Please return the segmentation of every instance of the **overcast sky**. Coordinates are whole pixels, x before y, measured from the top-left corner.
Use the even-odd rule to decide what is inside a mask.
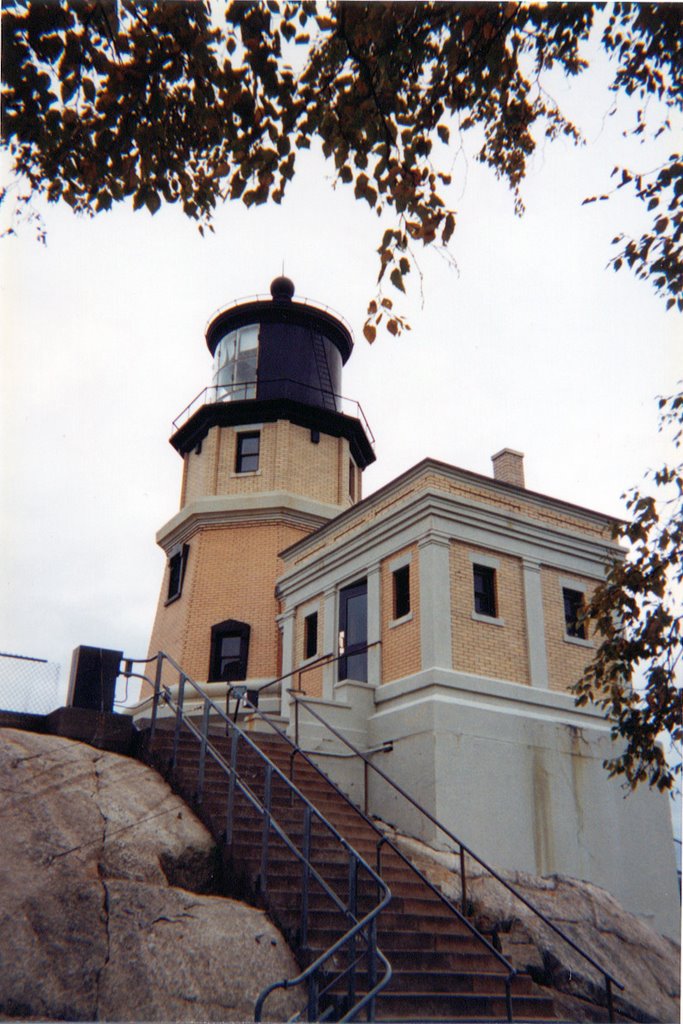
[[[211,360],[202,335],[212,311],[236,298],[266,291],[283,266],[298,294],[335,307],[352,325],[357,344],[344,374],[343,394],[360,401],[376,438],[377,462],[364,473],[366,495],[428,455],[480,473],[491,473],[490,456],[505,445],[524,451],[527,487],[608,513],[624,514],[621,494],[668,453],[658,434],[655,395],[672,392],[682,369],[675,342],[681,321],[627,272],[607,270],[611,239],[619,230],[638,231],[642,214],[626,195],[584,207],[580,200],[606,189],[613,164],[626,160],[643,170],[656,166],[662,153],[623,140],[624,110],[611,117],[604,73],[578,83],[555,82],[556,98],[576,115],[588,143],[578,150],[565,141],[546,145],[534,156],[524,194],[528,213],[518,220],[509,191],[470,156],[455,160],[449,202],[460,211],[452,246],[457,271],[435,253],[422,254],[423,296],[415,273],[403,308],[413,327],[403,338],[380,337],[372,347],[361,338],[365,306],[374,293],[381,222],[344,187],[332,188],[331,169],[314,153],[305,160],[284,204],[248,211],[235,203],[218,210],[214,234],[203,239],[178,209],[164,209],[156,215],[120,209],[88,219],[52,206],[44,210],[48,245],[40,246],[30,228],[1,241],[3,339],[2,373],[3,537],[0,650],[61,662],[64,686],[72,649],[79,644],[114,647],[139,658],[145,655],[165,563],[153,536],[178,508],[182,461],[168,443],[172,420],[210,380]]]

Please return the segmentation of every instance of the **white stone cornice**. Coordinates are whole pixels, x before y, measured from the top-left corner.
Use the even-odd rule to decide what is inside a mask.
[[[278,595],[284,597],[294,589],[332,585],[331,575],[362,573],[369,562],[388,557],[401,547],[414,543],[436,544],[456,540],[598,580],[604,578],[606,567],[623,553],[615,542],[530,518],[432,488],[426,488],[408,495],[403,502],[393,505],[370,521],[361,521],[356,529],[336,539],[330,536],[330,530],[340,522],[328,525],[283,553],[285,562],[295,555],[305,558],[306,548],[318,547],[301,565],[285,570],[278,583]]]
[[[339,507],[311,500],[299,495],[282,492],[268,492],[249,495],[228,495],[206,496],[197,499],[184,507],[159,530],[156,537],[157,542],[165,551],[175,544],[186,542],[202,527],[208,526],[237,525],[278,522],[314,530],[339,514]]]
[[[449,482],[481,489],[481,503],[485,505],[492,500],[504,500],[552,512],[558,515],[586,521],[587,526],[605,528],[617,520],[615,516],[610,516],[567,502],[479,474],[446,464],[430,458],[426,458],[388,484],[342,513],[337,523],[322,528],[321,533],[323,537],[343,523],[348,523],[350,529],[354,529],[353,524],[364,519],[378,506],[395,496],[400,502],[402,490],[414,493],[420,478],[432,474],[437,474]],[[514,509],[496,505],[502,515],[525,515]],[[306,539],[294,545],[298,554],[305,554]]]
[[[604,734],[611,735],[611,724],[596,707],[577,707],[571,694],[539,689],[521,684],[440,668],[433,668],[389,683],[385,683],[375,691],[376,719],[388,712],[393,712],[397,706],[416,705],[437,698],[442,701],[476,706],[496,713],[517,715],[532,719],[541,719],[581,728],[594,729]]]

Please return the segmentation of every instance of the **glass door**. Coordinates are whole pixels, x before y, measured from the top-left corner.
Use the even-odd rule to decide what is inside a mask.
[[[367,583],[364,579],[340,590],[339,598],[339,672],[338,676],[339,680],[350,679],[367,682]]]

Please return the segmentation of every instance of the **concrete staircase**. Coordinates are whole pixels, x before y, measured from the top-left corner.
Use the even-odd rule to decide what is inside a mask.
[[[381,874],[392,891],[392,902],[378,917],[378,945],[393,967],[393,977],[376,1001],[377,1020],[506,1021],[505,968],[391,849],[383,847]],[[319,884],[311,883],[305,924],[302,915],[302,867],[285,844],[270,831],[267,862],[262,861],[263,818],[239,795],[235,798],[232,848],[225,850],[225,865],[231,893],[260,901],[286,936],[303,967],[328,948],[349,929],[348,917],[335,908]],[[227,776],[211,757],[207,757],[201,804],[195,799],[200,747],[195,737],[182,732],[173,782],[220,842],[225,838],[228,791]],[[377,834],[313,767],[297,756],[294,777],[296,785],[368,864],[375,867]],[[310,860],[344,902],[349,896],[349,857],[321,823],[313,819]],[[513,1020],[555,1020],[551,1001],[524,975],[512,982]],[[302,814],[282,780],[272,777],[272,815],[292,838],[299,842],[303,834]],[[255,794],[262,796],[264,785],[264,762],[245,744],[240,744],[238,770]],[[289,776],[291,747],[276,734],[249,734],[272,763]],[[173,732],[157,728],[153,744],[144,756],[162,769],[171,759]],[[360,871],[357,884],[357,919],[378,903],[376,882]],[[231,743],[224,735],[211,735],[211,742],[229,763]],[[367,977],[360,971],[356,978],[356,994],[366,991]],[[329,1003],[334,1017],[334,990]]]

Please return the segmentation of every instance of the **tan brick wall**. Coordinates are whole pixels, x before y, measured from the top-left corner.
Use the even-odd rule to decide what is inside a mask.
[[[189,539],[189,554],[181,597],[165,606],[168,583],[168,567],[165,572],[150,647],[150,656],[161,649],[172,655],[188,674],[199,681],[206,680],[209,669],[211,626],[229,618],[249,623],[251,627],[248,667],[248,678],[275,676],[280,672],[277,617],[278,609],[274,594],[275,582],[282,568],[277,552],[305,536],[305,529],[274,523],[240,526],[204,528]]]
[[[215,474],[218,455],[218,446],[220,430],[216,427],[203,439],[200,453],[194,450],[184,455],[184,486],[181,498],[181,508],[202,496],[216,494]]]
[[[323,595],[321,594],[316,598],[308,601],[296,609],[294,632],[294,665],[299,668],[305,660],[304,653],[304,622],[307,615],[316,610],[318,614],[318,649],[316,657],[320,657],[326,653],[323,648],[324,626],[324,614]],[[308,696],[320,697],[323,693],[323,669],[321,665],[302,672],[300,680],[301,686]],[[299,685],[299,676],[297,672],[292,678],[291,685],[297,689]]]
[[[523,583],[523,567],[520,559],[456,542],[451,542],[450,560],[452,615],[452,639],[453,667],[457,670],[524,684],[530,684]],[[496,571],[497,616],[504,620],[504,626],[473,619],[473,571],[470,556],[478,554],[496,558],[499,567]]]
[[[321,432],[318,444],[312,443],[310,430],[284,420],[274,423],[266,423],[261,426],[259,469],[256,473],[235,474],[237,434],[251,428],[213,427],[203,440],[200,454],[193,450],[184,456],[184,479],[181,498],[181,507],[202,496],[219,494],[242,495],[281,490],[342,508],[349,507],[349,442],[343,438],[334,438]],[[357,500],[361,489],[361,471],[355,468]]]
[[[603,526],[585,517],[549,507],[543,507],[520,494],[496,492],[493,481],[490,488],[485,482],[473,484],[457,483],[444,474],[436,472],[427,472],[376,504],[359,513],[357,517],[351,517],[335,531],[325,535],[318,546],[304,552],[289,564],[295,565],[310,558],[329,544],[339,541],[360,531],[368,524],[421,491],[430,488],[557,527],[582,534],[607,540],[611,538],[611,529],[607,523]]]
[[[549,683],[549,689],[559,691],[567,691],[580,677],[584,669],[592,659],[594,648],[566,639],[563,599],[561,580],[575,581],[582,585],[588,600],[597,585],[595,581],[544,567],[541,570],[541,576]],[[571,588],[581,590],[581,585]],[[587,638],[591,639],[590,629]]]
[[[420,620],[419,553],[416,544],[394,553],[381,563],[381,646],[382,682],[387,682],[420,671]],[[393,574],[390,565],[402,556],[409,553],[413,556],[410,562],[410,603],[412,619],[394,627],[389,626],[393,619]]]

